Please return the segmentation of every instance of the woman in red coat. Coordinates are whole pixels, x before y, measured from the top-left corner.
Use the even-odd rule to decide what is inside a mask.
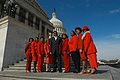
[[[98,68],[97,61],[97,54],[96,56],[97,50],[93,40],[89,30],[90,30],[88,26],[84,26],[82,29],[84,33],[82,39],[83,41],[84,51],[87,55],[90,65],[91,69],[91,72],[89,73],[94,74],[97,70],[97,66]]]
[[[44,49],[46,57],[46,72],[50,72],[51,70],[52,58],[52,54],[50,54],[50,48],[49,39],[47,39],[44,45]]]
[[[77,50],[77,47],[78,39],[75,32],[73,30],[71,33],[71,37],[68,44],[69,44],[69,51],[71,55],[72,59],[74,63],[75,69],[74,73],[79,73],[80,71],[80,56]]]
[[[38,49],[37,51],[38,47],[39,38],[37,36],[35,39],[31,44],[31,48],[32,56],[32,60],[34,65],[34,69],[33,72],[37,72],[36,69],[37,61],[37,59],[38,55],[37,57]]]
[[[62,39],[63,37],[62,42],[62,54],[64,65],[65,70],[64,73],[68,73],[70,70],[70,60],[69,49],[69,45],[68,44],[69,40],[67,34],[62,34]]]
[[[38,57],[38,71],[39,73],[43,71],[43,67],[44,59],[44,39],[45,38],[41,37],[39,42],[38,43],[38,55],[37,53]]]
[[[86,64],[87,60],[86,54],[82,51],[83,49],[83,48],[82,35],[82,33],[81,35],[82,29],[80,27],[76,27],[78,28],[75,28],[75,30],[78,35],[78,49],[80,56],[80,60],[82,63],[82,71],[79,73],[82,74],[86,72],[85,69]]]
[[[29,72],[31,72],[31,66],[32,58],[31,47],[31,43],[32,43],[34,39],[33,38],[29,38],[29,42],[27,43],[25,48],[26,58],[27,59],[26,64],[26,70],[27,74]]]

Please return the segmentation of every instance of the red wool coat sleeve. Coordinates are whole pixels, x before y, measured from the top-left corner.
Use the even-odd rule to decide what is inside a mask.
[[[96,47],[93,41],[90,33],[86,33],[85,38],[84,36],[83,42],[84,50],[87,54],[96,53],[97,51]]]
[[[30,47],[30,43],[27,43],[25,47],[25,54],[27,51]]]
[[[47,44],[45,42],[44,47],[44,51],[47,56]]]
[[[84,42],[84,47],[85,53],[87,51],[91,41],[91,35],[88,33],[86,33],[86,35],[83,40]]]
[[[73,51],[76,51],[77,49],[77,44],[78,40],[77,36],[74,36],[73,39]]]
[[[31,49],[32,57],[32,61],[37,61],[37,43],[36,42],[32,42],[31,45]]]
[[[69,39],[67,37],[64,41],[63,39],[62,48],[62,52],[67,51],[68,52],[69,47],[68,43]]]
[[[38,42],[38,55],[41,55],[41,42]]]
[[[44,53],[44,44],[42,42],[38,42],[38,55],[43,55]]]
[[[78,37],[78,49],[82,49],[83,47],[82,38],[82,34],[79,34]]]
[[[35,54],[35,42],[32,42],[31,45],[31,53],[34,54]]]
[[[44,45],[44,51],[46,55],[49,55],[50,51],[50,46],[49,42],[46,42]]]
[[[76,35],[75,35],[70,39],[69,44],[69,51],[71,52],[75,52],[77,49],[77,45],[78,39]]]

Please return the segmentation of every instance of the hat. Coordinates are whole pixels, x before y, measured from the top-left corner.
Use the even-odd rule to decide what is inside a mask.
[[[89,30],[91,29],[87,26],[85,26],[81,29],[84,30]]]

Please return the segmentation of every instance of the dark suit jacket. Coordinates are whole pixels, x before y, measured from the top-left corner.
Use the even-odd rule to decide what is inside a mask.
[[[61,47],[60,47],[62,43],[62,38],[58,36],[56,41],[54,37],[53,36],[50,40],[50,50],[52,53],[53,55],[56,51],[56,53],[60,53],[61,51]]]

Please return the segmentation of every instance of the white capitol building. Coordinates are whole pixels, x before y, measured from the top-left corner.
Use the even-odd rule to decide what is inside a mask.
[[[53,31],[57,31],[59,36],[60,36],[64,33],[66,33],[66,31],[61,20],[58,19],[56,13],[54,9],[54,12],[52,14],[52,19],[51,17],[50,21],[53,25],[54,27]]]

